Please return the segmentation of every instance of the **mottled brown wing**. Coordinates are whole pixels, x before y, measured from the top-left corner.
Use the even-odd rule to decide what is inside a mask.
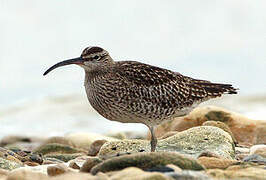
[[[124,61],[120,63],[116,73],[125,81],[123,82],[128,84],[128,96],[130,96],[130,101],[127,102],[131,103],[128,108],[139,106],[136,109],[139,111],[145,111],[147,108],[154,112],[149,114],[168,116],[172,115],[175,111],[184,106],[189,106],[192,102],[188,100],[190,93],[186,81],[182,75],[168,70],[153,66],[133,61]]]

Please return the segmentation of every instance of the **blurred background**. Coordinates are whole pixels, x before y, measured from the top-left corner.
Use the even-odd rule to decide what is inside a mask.
[[[110,1],[104,0],[93,1],[89,0],[76,1],[72,0],[57,1],[51,0],[42,1],[34,0],[0,0],[0,80],[1,84],[0,93],[0,137],[9,134],[28,134],[56,135],[72,132],[89,132],[106,133],[120,131],[147,131],[146,126],[139,124],[122,124],[105,120],[92,109],[87,101],[83,84],[84,74],[83,70],[75,65],[57,69],[43,78],[42,73],[52,65],[63,60],[79,56],[83,49],[88,46],[97,45],[106,49],[115,60],[136,60],[169,69],[196,78],[207,79],[215,82],[230,83],[240,89],[239,94],[222,98],[208,102],[207,104],[218,105],[245,115],[253,119],[265,119],[266,115],[266,22],[266,0],[253,0],[211,0],[201,1],[193,0],[185,1],[159,0],[134,1],[114,0]]]

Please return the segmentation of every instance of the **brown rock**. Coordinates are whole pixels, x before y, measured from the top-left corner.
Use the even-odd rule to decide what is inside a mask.
[[[257,144],[261,144],[266,143],[266,121],[257,120],[253,120],[241,115],[237,113],[231,112],[222,108],[213,106],[208,106],[204,107],[199,107],[194,109],[191,113],[184,117],[176,118],[172,121],[167,122],[160,125],[156,130],[156,134],[158,138],[167,132],[172,131],[183,131],[192,127],[197,126],[201,126],[204,122],[209,121],[219,121],[225,123],[230,129],[234,137],[239,144],[244,144],[248,145]]]
[[[202,165],[208,169],[214,169],[216,168],[221,169],[225,169],[234,164],[238,163],[239,162],[235,160],[221,159],[213,157],[200,157],[199,159],[198,157],[198,162]]]
[[[86,161],[91,158],[93,157],[87,156],[79,156],[81,157],[77,157],[77,158],[70,161],[69,162],[69,167],[75,169],[81,169],[81,168]]]
[[[97,157],[92,157],[86,160],[86,161],[82,166],[80,170],[82,172],[90,172],[93,167],[98,164],[102,162],[102,160]]]
[[[256,138],[256,143],[254,144],[266,144],[266,122],[265,120],[263,121],[257,121],[257,132],[256,136],[257,140]]]
[[[71,168],[80,170],[80,166],[74,161],[72,159],[69,163],[69,167]]]
[[[27,161],[23,163],[26,165],[29,166],[39,166],[40,164],[35,162]]]
[[[70,172],[70,169],[64,164],[58,164],[54,166],[48,166],[47,169],[47,174],[50,176],[55,176],[63,174],[67,172]]]
[[[96,156],[100,150],[100,149],[105,142],[108,142],[105,140],[97,140],[93,142],[90,146],[88,151],[88,155],[91,156]]]

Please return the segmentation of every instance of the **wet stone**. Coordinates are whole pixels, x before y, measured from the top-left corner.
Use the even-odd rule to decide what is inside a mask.
[[[203,170],[204,170],[204,167],[199,164],[196,160],[185,156],[175,152],[152,152],[148,153],[139,153],[117,157],[112,158],[104,161],[93,167],[90,172],[95,175],[98,172],[104,172],[121,170],[121,169],[132,166],[140,168],[144,170],[158,166],[165,166],[169,164],[173,164],[181,168],[182,169]]]
[[[219,128],[210,126],[201,126],[188,129],[188,130],[177,133],[177,134],[162,140],[158,140],[156,151],[159,152],[176,152],[196,158],[202,153],[207,151],[215,153],[216,155],[226,159],[234,159],[235,155],[234,143],[230,135],[226,132]],[[150,142],[146,140],[125,140],[121,141],[107,142],[102,146],[98,155],[98,156],[102,158],[107,158],[129,154],[140,152],[150,152]]]

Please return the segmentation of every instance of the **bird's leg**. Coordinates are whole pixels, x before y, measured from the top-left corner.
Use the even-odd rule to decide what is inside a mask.
[[[156,147],[157,143],[157,139],[154,132],[154,127],[152,126],[150,127],[149,127],[151,134],[151,142],[150,140],[151,148],[151,152],[155,152]]]

